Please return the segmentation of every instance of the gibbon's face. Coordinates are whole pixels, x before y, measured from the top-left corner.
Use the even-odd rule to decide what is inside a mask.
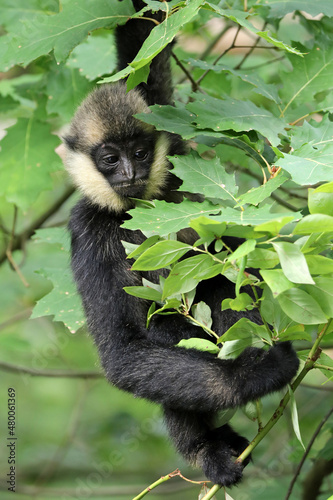
[[[127,92],[125,83],[100,86],[86,98],[78,109],[64,138],[62,157],[66,168],[70,174],[74,183],[88,199],[97,205],[113,212],[120,213],[127,210],[133,205],[130,198],[152,199],[161,193],[166,182],[169,164],[167,158],[170,148],[170,144],[167,134],[155,130],[153,126],[141,122],[132,115],[151,112],[138,90]]]
[[[105,178],[116,193],[124,197],[143,198],[149,179],[150,171],[154,156],[155,142],[155,137],[142,135],[128,140],[126,144],[120,144],[110,141],[105,142],[92,149],[91,155],[97,169]]]

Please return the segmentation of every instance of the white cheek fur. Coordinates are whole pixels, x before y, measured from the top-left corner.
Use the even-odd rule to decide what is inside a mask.
[[[64,163],[67,170],[71,176],[74,183],[80,191],[94,203],[103,208],[109,208],[116,212],[120,212],[129,208],[129,203],[118,195],[112,188],[104,177],[96,168],[93,161],[86,154],[78,152],[74,152],[66,148],[66,153]]]

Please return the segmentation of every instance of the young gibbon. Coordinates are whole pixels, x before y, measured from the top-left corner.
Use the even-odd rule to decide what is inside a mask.
[[[187,148],[178,136],[157,130],[133,117],[137,113],[148,112],[150,104],[172,104],[172,92],[170,62],[170,45],[152,61],[148,82],[127,93],[124,82],[101,86],[86,98],[77,111],[64,141],[65,147],[65,165],[83,196],[72,211],[69,226],[72,242],[72,267],[76,283],[83,302],[89,330],[94,338],[107,379],[120,389],[162,405],[168,431],[178,450],[191,464],[201,467],[207,478],[215,483],[227,486],[237,483],[241,478],[244,464],[234,462],[249,442],[236,433],[228,424],[214,429],[214,420],[219,410],[236,407],[283,388],[297,373],[298,359],[289,342],[278,343],[267,351],[252,347],[247,348],[237,359],[222,360],[209,353],[175,346],[180,340],[201,336],[206,339],[207,334],[188,322],[181,316],[154,316],[148,330],[145,325],[149,303],[125,293],[124,287],[142,284],[143,276],[154,282],[159,282],[159,271],[143,273],[130,270],[130,263],[126,258],[122,240],[137,244],[142,243],[146,237],[139,231],[131,231],[120,227],[129,216],[126,211],[133,206],[130,198],[161,199],[168,201],[179,201],[179,194],[175,190],[181,182],[170,173],[167,155],[184,154]],[[234,296],[234,285],[221,275],[198,285],[195,301],[205,301],[212,309],[213,329],[220,335],[245,314],[233,311],[221,312],[221,300]],[[154,25],[150,20],[132,19],[115,31],[120,70],[132,61]],[[134,0],[134,7],[138,10],[145,4]],[[256,321],[255,312],[250,312],[247,316]]]

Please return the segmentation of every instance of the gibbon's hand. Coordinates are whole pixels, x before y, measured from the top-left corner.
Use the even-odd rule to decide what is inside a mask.
[[[266,393],[281,389],[290,382],[292,378],[296,375],[299,365],[299,360],[290,342],[281,342],[273,346],[267,351],[253,347],[246,348],[239,357],[235,359],[235,368],[239,367],[240,371],[244,366],[248,367],[248,377],[250,383],[252,376],[260,377],[260,383],[263,387]]]

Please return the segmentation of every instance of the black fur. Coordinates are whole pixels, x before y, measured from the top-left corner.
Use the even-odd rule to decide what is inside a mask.
[[[128,214],[109,211],[83,197],[73,209],[69,226],[72,238],[72,266],[76,282],[83,301],[89,329],[98,348],[102,365],[109,381],[121,389],[163,405],[166,423],[171,436],[179,452],[193,464],[201,467],[209,480],[224,485],[232,485],[241,480],[243,465],[233,462],[247,445],[247,440],[238,435],[228,424],[214,430],[214,418],[218,410],[235,407],[281,389],[292,379],[298,369],[298,360],[289,342],[281,343],[267,351],[248,347],[236,360],[222,360],[211,354],[191,349],[174,347],[180,340],[199,336],[206,337],[205,332],[187,322],[182,316],[154,316],[148,331],[145,326],[149,303],[125,293],[124,286],[142,285],[142,276],[158,283],[158,272],[143,273],[131,271],[131,263],[127,259],[121,240],[139,244],[145,239],[140,231],[130,231],[121,227]],[[221,312],[221,301],[225,298],[234,296],[234,285],[221,275],[209,281],[202,282],[197,289],[196,301],[204,300],[212,309],[214,330],[221,334],[229,328],[243,313]],[[143,21],[132,21],[118,29],[117,38],[119,44],[121,65],[125,64],[139,49],[143,41],[142,30]],[[154,85],[148,101],[161,102],[165,88],[156,89]],[[183,150],[178,138],[170,141],[170,154]],[[165,185],[162,197],[167,198],[170,190],[171,181]],[[257,322],[256,312],[248,315]],[[172,98],[166,93],[168,103]],[[114,111],[110,109],[110,121]],[[135,31],[140,25],[140,34]],[[161,79],[162,71],[156,78]],[[168,83],[169,95],[172,90]],[[169,66],[165,69],[168,76]]]

